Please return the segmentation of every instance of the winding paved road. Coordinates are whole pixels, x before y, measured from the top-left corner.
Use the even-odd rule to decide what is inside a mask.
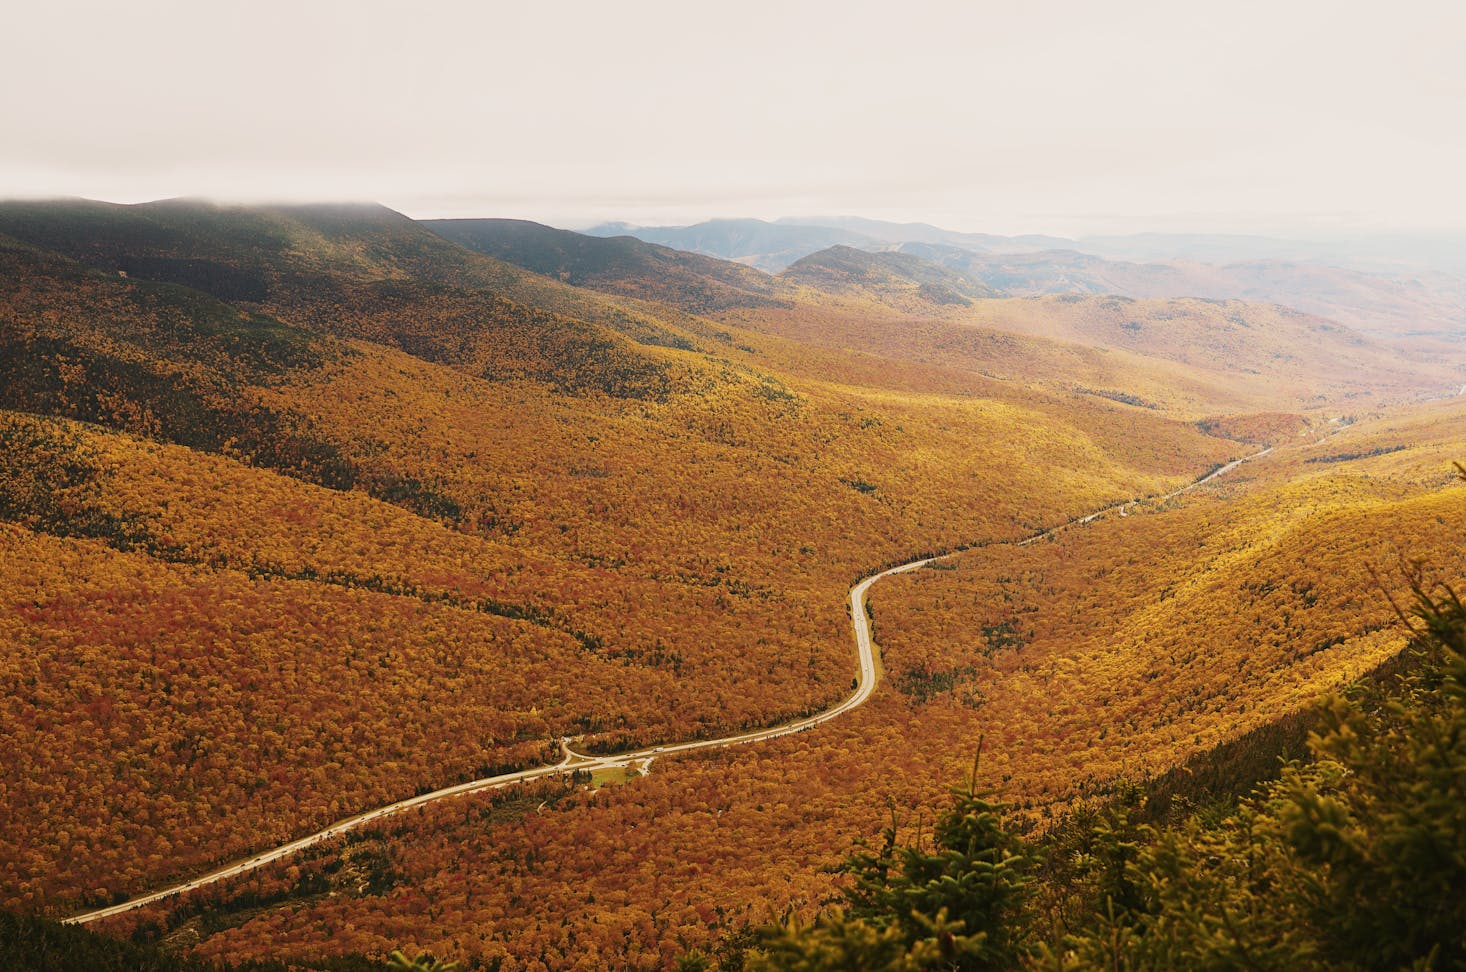
[[[644,771],[654,759],[667,755],[753,743],[801,732],[833,719],[863,704],[874,692],[878,679],[877,659],[865,603],[866,593],[874,583],[891,575],[913,571],[937,561],[956,556],[961,550],[931,556],[891,567],[860,580],[850,591],[849,604],[859,661],[859,671],[854,692],[835,706],[810,716],[760,730],[716,738],[669,744],[604,756],[583,755],[570,750],[568,738],[560,740],[564,757],[560,762],[458,784],[399,801],[337,821],[316,832],[154,892],[64,919],[65,923],[84,924],[133,910],[255,869],[370,823],[426,804],[463,795],[500,789],[522,782],[585,770],[589,771],[636,766]],[[1072,526],[1086,524],[1112,511],[1123,514],[1131,502],[1111,506],[1044,530],[1018,542],[1021,547],[1049,537]],[[1180,489],[1145,502],[1162,502],[1220,477],[1245,462],[1271,452],[1271,447],[1226,464]]]

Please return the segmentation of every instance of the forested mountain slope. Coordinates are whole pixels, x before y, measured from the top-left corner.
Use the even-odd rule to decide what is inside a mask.
[[[1033,299],[985,299],[964,307],[932,306],[919,312],[903,311],[879,295],[862,298],[803,302],[790,309],[730,310],[718,314],[723,323],[775,334],[805,346],[853,351],[920,365],[960,369],[1018,385],[1036,384],[1196,419],[1222,414],[1276,409],[1315,410],[1343,401],[1359,408],[1374,403],[1415,401],[1457,390],[1462,369],[1450,363],[1413,361],[1328,321],[1265,305],[1192,301],[1132,301],[1126,298],[1065,296]]]
[[[1404,591],[1395,549],[1423,558],[1435,578],[1461,577],[1462,490],[1448,459],[1460,440],[1461,405],[1452,401],[1401,416],[1361,421],[1327,440],[1295,435],[1215,485],[1157,507],[1142,505],[1028,546],[986,544],[945,564],[890,579],[873,589],[870,604],[887,675],[874,700],[842,721],[766,746],[664,762],[631,786],[553,797],[544,813],[506,803],[469,813],[445,807],[430,815],[432,826],[386,827],[373,851],[392,863],[400,882],[394,890],[270,911],[211,939],[205,954],[247,956],[265,939],[307,953],[323,943],[319,928],[355,925],[362,949],[383,948],[382,928],[411,928],[414,945],[456,955],[504,955],[509,967],[572,967],[576,961],[670,966],[666,942],[715,950],[716,936],[771,920],[768,902],[785,902],[803,914],[815,909],[841,884],[833,872],[856,840],[876,841],[890,801],[909,819],[940,800],[984,737],[983,782],[1031,825],[1044,825],[1077,803],[1181,765],[1204,766],[1206,752],[1246,731],[1258,733],[1390,656],[1405,642],[1386,596]],[[242,885],[251,894],[286,893],[288,877],[262,875]],[[228,892],[204,898],[222,912],[238,906]],[[325,852],[312,868],[332,868],[342,852]],[[1418,444],[1397,450],[1402,435]]]
[[[887,277],[835,294],[634,245],[601,251],[532,227],[505,237],[573,276],[601,264],[581,288],[469,250],[375,207],[222,207],[182,201],[124,208],[77,202],[0,205],[0,650],[7,815],[0,823],[0,904],[56,914],[157,886],[370,807],[494,769],[555,759],[561,735],[597,751],[727,733],[822,709],[848,694],[854,666],[845,596],[855,578],[923,553],[973,546],[953,567],[888,582],[871,601],[888,677],[870,704],[816,731],[736,752],[664,759],[632,786],[584,792],[564,785],[438,805],[205,894],[204,954],[387,949],[414,944],[515,967],[670,964],[672,947],[735,931],[765,901],[802,909],[831,890],[829,866],[887,797],[916,802],[949,779],[977,730],[1006,742],[1004,792],[1041,818],[1129,767],[1158,772],[1381,658],[1391,647],[1351,557],[1388,529],[1450,571],[1459,549],[1433,538],[1460,513],[1439,467],[1461,435],[1457,401],[1374,415],[1372,403],[1429,390],[1442,374],[1389,359],[1327,322],[1239,305],[980,299],[944,306]],[[1278,452],[1203,494],[1018,549],[1010,542],[1102,507],[1170,491],[1255,448],[1240,439],[1274,441]],[[1112,686],[1116,722],[1098,739],[1077,727],[1095,721],[1085,667]],[[1194,618],[1226,604],[1236,632],[1206,656]],[[1150,682],[1183,688],[1149,723],[1127,701],[1149,697]],[[1287,600],[1284,587],[1338,609],[1339,626]],[[1101,621],[1091,641],[1070,637],[1069,607]],[[1075,747],[1033,729],[1038,698]],[[1236,664],[1249,640],[1268,646],[1251,667]]]
[[[184,199],[128,206],[77,201],[0,204],[0,234],[61,253],[96,269],[190,287],[324,332],[394,345],[414,354],[493,376],[498,356],[539,359],[547,377],[558,378],[572,388],[600,389],[637,398],[661,392],[658,370],[629,343],[680,344],[690,340],[681,327],[452,244],[400,214],[376,205],[231,207]],[[682,316],[677,324],[697,326],[694,318]],[[575,376],[576,366],[594,372]]]
[[[555,736],[587,732],[603,748],[718,733],[810,712],[843,696],[851,678],[843,593],[850,576],[911,550],[1009,535],[1093,503],[1164,488],[1240,449],[1175,419],[1083,398],[995,386],[985,395],[901,391],[850,358],[806,368],[778,342],[742,332],[718,354],[635,343],[597,323],[512,303],[477,277],[473,289],[412,276],[411,228],[374,212],[295,217],[173,204],[137,215],[62,206],[45,224],[7,225],[106,269],[12,240],[2,248],[4,488],[8,742],[29,755],[6,771],[17,808],[4,831],[7,901],[57,909],[129,892],[372,805],[499,766],[538,761]],[[234,303],[179,284],[143,280],[108,263],[198,245],[199,258],[253,271],[265,292]],[[602,297],[514,270],[522,285],[604,312]],[[406,296],[390,311],[329,297],[390,283]],[[458,314],[451,329],[421,322],[439,298]],[[460,277],[493,263],[464,250]],[[46,830],[57,816],[75,821],[63,834]],[[654,395],[633,379],[656,375]],[[91,741],[111,740],[101,763]]]

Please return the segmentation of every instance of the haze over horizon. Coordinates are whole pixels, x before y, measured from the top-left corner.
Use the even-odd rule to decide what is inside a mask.
[[[1454,51],[1466,14],[1448,3],[1406,2],[1381,15],[1308,0],[1283,7],[1252,1],[1205,9],[1141,0],[1100,7],[1064,1],[1004,10],[935,2],[895,11],[876,2],[788,9],[766,1],[717,12],[657,0],[612,8],[586,3],[530,10],[444,2],[423,13],[392,2],[196,6],[171,0],[120,7],[76,0],[12,11],[0,123],[11,136],[0,154],[0,197],[77,195],[126,203],[182,195],[249,201],[373,199],[416,217],[510,216],[578,228],[613,219],[648,225],[693,223],[710,217],[805,217],[842,213],[987,233],[1064,235],[1183,231],[1325,236],[1367,231],[1465,229],[1466,130],[1450,122],[1466,94],[1466,69]]]

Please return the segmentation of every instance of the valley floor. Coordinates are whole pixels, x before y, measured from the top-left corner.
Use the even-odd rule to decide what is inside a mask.
[[[573,967],[576,960],[653,968],[668,961],[667,943],[705,946],[721,930],[769,918],[772,901],[807,908],[827,899],[834,886],[828,870],[881,814],[886,800],[906,808],[932,804],[985,736],[984,774],[997,793],[1036,822],[1048,821],[1078,800],[1105,794],[1120,779],[1144,779],[1290,712],[1389,657],[1403,641],[1391,622],[1387,594],[1404,584],[1388,553],[1407,550],[1445,577],[1462,576],[1463,491],[1433,469],[1448,468],[1462,410],[1445,405],[1388,415],[1285,444],[1193,492],[1119,506],[1024,542],[986,545],[939,560],[924,558],[892,570],[870,600],[886,678],[867,706],[827,726],[746,748],[668,759],[653,750],[655,773],[620,787],[539,793],[539,813],[508,812],[514,798],[444,803],[411,820],[375,828],[356,845],[321,848],[283,873],[277,868],[177,909],[170,925],[199,910],[213,931],[200,945],[201,955],[253,955],[263,940],[303,955],[328,946],[320,930],[356,927],[351,946],[371,952],[404,941],[447,955],[503,955],[506,968]],[[388,887],[320,898],[290,889],[328,885],[344,863],[364,852],[393,875]],[[240,905],[252,901],[277,901],[265,910]]]

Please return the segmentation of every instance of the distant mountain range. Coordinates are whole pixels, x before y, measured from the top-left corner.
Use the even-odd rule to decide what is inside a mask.
[[[1374,337],[1441,335],[1466,333],[1466,281],[1439,272],[1415,275],[1374,273],[1326,265],[1275,259],[1216,264],[1179,259],[1144,263],[1109,259],[1070,250],[1001,254],[983,254],[948,246],[906,242],[899,251],[939,264],[999,291],[1016,296],[1038,296],[1064,294],[1107,294],[1137,298],[1193,298],[1271,303],[1330,318]]]
[[[921,223],[896,223],[853,217],[839,217],[815,221],[784,219],[772,222],[755,219],[716,219],[689,226],[643,227],[621,222],[601,224],[584,231],[586,235],[602,237],[630,236],[647,242],[741,262],[775,274],[806,256],[835,245],[870,250],[886,249],[905,243],[922,243],[955,247],[976,252],[1023,252],[1072,246],[1073,241],[1055,237],[1035,236],[1008,237],[953,231]]]
[[[1414,273],[1436,271],[1466,277],[1466,231],[1372,234],[1315,240],[1232,234],[1147,233],[1070,238],[1042,235],[1006,236],[950,230],[923,223],[898,223],[855,216],[782,218],[772,222],[754,219],[716,219],[686,226],[643,226],[622,222],[605,223],[580,231],[591,236],[632,236],[649,242],[733,260],[776,272],[808,254],[838,243],[865,249],[910,243],[943,245],[984,253],[1025,253],[1049,250],[1069,250],[1112,259],[1137,262],[1187,260],[1212,264],[1268,260],[1327,264],[1367,272]]]
[[[775,274],[805,256],[836,245],[846,245],[864,248],[879,248],[885,241],[862,233],[840,228],[767,222],[755,219],[717,219],[685,227],[638,227],[622,223],[608,223],[585,231],[586,235],[606,237],[631,236],[646,242],[740,262]]]
[[[1073,240],[1044,236],[1009,237],[947,230],[926,224],[839,217],[809,221],[714,220],[686,227],[638,227],[623,223],[604,224],[586,231],[590,236],[629,238],[745,264],[822,289],[847,290],[832,265],[845,264],[847,277],[853,254],[830,248],[902,255],[926,263],[886,261],[882,274],[907,275],[917,287],[943,281],[931,294],[936,303],[953,303],[952,297],[1106,294],[1136,298],[1195,298],[1273,303],[1332,318],[1370,335],[1454,338],[1466,331],[1466,244],[1453,251],[1450,236],[1387,237],[1370,241],[1319,243],[1247,236],[1146,234]],[[824,253],[818,274],[805,260]]]

